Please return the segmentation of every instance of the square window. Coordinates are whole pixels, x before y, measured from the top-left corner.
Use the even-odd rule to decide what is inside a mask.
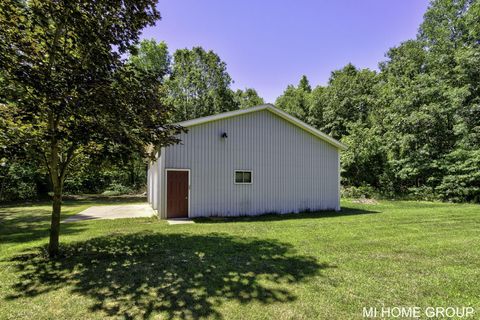
[[[238,184],[251,184],[252,182],[252,171],[240,170],[236,170],[235,173],[235,183]]]

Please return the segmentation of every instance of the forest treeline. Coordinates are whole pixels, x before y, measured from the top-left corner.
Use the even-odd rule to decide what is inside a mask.
[[[304,75],[296,85],[289,85],[275,101],[276,106],[346,144],[348,148],[342,155],[342,184],[353,196],[359,194],[446,200],[480,202],[480,0],[437,0],[431,2],[415,39],[406,41],[386,52],[384,61],[379,62],[379,70],[361,69],[351,64],[332,72],[328,84],[313,87]],[[153,40],[144,40],[128,58],[128,63],[158,77],[158,93],[163,104],[170,106],[168,118],[171,123],[265,103],[253,87],[234,91],[226,65],[217,54],[199,47],[177,50],[171,54],[166,43]],[[122,193],[140,191],[145,187],[145,161],[142,157],[130,156],[119,159],[94,159],[81,155],[71,164],[78,168],[66,178],[64,187],[66,193]],[[50,190],[48,175],[32,158],[26,156],[3,159],[0,168],[0,201],[6,201],[41,197]]]
[[[297,86],[289,86],[277,100],[275,105],[341,141],[350,147],[342,155],[342,185],[360,187],[363,193],[380,193],[387,196],[409,196],[425,199],[437,198],[454,201],[480,201],[480,1],[454,1],[440,0],[432,2],[425,15],[416,38],[402,43],[386,52],[386,60],[380,63],[378,72],[366,69],[360,69],[350,64],[332,73],[327,85],[312,89],[306,77],[302,78]]]

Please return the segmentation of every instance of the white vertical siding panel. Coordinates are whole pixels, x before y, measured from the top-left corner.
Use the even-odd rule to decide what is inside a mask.
[[[336,209],[338,204],[338,153],[337,149],[297,127],[267,111],[260,111],[189,128],[189,133],[179,135],[184,144],[165,148],[165,168],[186,168],[191,169],[190,216],[224,215],[229,216],[257,214],[272,212],[285,213],[308,209],[313,210]],[[253,170],[253,185],[234,185],[234,169]],[[228,138],[220,138],[223,132],[227,132]]]
[[[152,205],[153,209],[157,209],[158,202],[158,198],[160,194],[158,188],[157,189],[158,175],[158,170],[157,161],[153,161],[151,165],[151,176],[152,196]]]
[[[151,198],[152,192],[151,175],[151,162],[148,163],[147,176],[147,201],[150,205],[152,203]]]

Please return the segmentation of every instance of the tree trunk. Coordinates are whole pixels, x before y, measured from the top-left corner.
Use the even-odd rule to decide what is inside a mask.
[[[51,128],[54,128],[50,148],[50,156],[47,162],[48,168],[49,166],[50,175],[54,193],[53,197],[52,210],[50,234],[48,252],[50,257],[56,257],[59,253],[59,243],[60,221],[63,185],[63,176],[60,164],[59,149],[59,144],[55,134],[56,127],[53,121],[51,121]]]
[[[58,180],[55,187],[54,185],[54,190],[52,210],[49,245],[48,248],[48,252],[50,257],[56,257],[59,253],[59,244],[60,224],[61,210],[62,196],[62,192],[61,183],[57,183],[59,182]]]

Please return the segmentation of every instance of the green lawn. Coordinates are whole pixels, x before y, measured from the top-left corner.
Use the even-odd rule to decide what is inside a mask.
[[[383,201],[376,205],[356,204],[345,200],[343,213],[312,213],[231,220],[202,220],[190,225],[170,225],[155,219],[124,219],[113,221],[89,221],[62,225],[61,240],[66,257],[48,262],[40,248],[46,244],[49,213],[49,205],[0,206],[0,319],[100,319],[109,316],[121,318],[305,319],[361,319],[363,306],[459,306],[470,306],[476,309],[476,318],[480,318],[480,206],[419,202],[393,202]],[[65,203],[64,217],[74,214],[97,202],[76,201]]]

